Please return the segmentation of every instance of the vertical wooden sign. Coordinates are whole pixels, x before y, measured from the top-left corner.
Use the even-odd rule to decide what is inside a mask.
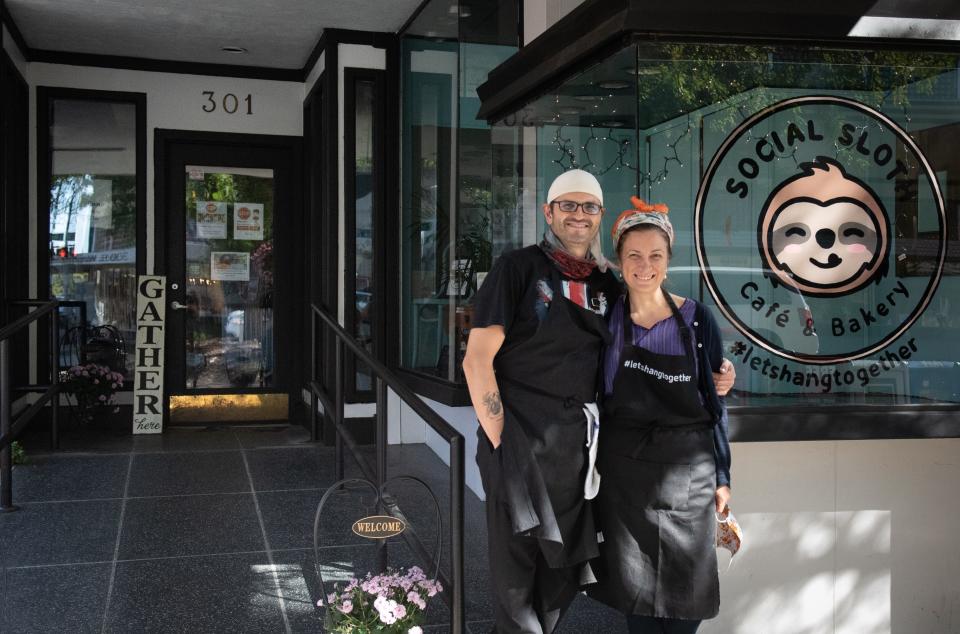
[[[162,434],[163,422],[164,394],[163,390],[164,362],[165,291],[166,285],[165,276],[138,276],[137,307],[136,361],[134,375],[133,434]]]

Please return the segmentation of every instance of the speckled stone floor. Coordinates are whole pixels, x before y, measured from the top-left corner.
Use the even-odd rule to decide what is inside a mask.
[[[322,613],[314,604],[322,594],[318,568],[327,583],[373,568],[375,550],[350,534],[349,525],[370,503],[366,493],[350,492],[333,497],[323,512],[316,557],[312,529],[318,502],[334,479],[333,448],[312,444],[300,427],[215,427],[175,428],[160,436],[132,436],[104,430],[87,429],[64,433],[61,452],[48,453],[43,436],[25,439],[30,461],[14,471],[14,501],[21,510],[0,515],[0,633],[106,632],[321,632]],[[465,505],[466,612],[469,632],[489,632],[492,618],[483,503],[467,489]],[[445,523],[448,500],[448,469],[426,445],[389,446],[388,474],[420,477],[436,492]],[[438,531],[429,497],[412,484],[398,484],[393,494],[427,544],[443,534],[441,566],[448,561],[447,527]],[[581,595],[562,624],[561,633],[622,632],[625,624],[620,616]],[[440,600],[428,607],[426,632],[448,632],[449,612]],[[394,565],[421,564],[401,540],[388,545],[388,561]],[[357,464],[347,459],[347,476],[359,476]]]

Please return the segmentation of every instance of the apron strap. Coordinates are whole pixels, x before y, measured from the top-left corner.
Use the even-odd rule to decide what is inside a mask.
[[[661,287],[661,290],[666,300],[677,323],[688,361],[695,367],[697,367],[694,357],[694,353],[692,343],[692,334],[674,301],[670,293]]]

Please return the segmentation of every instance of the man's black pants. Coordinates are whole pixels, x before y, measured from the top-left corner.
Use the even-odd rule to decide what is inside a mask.
[[[513,535],[507,507],[495,496],[487,498],[487,519],[491,581],[493,590],[495,621],[494,632],[498,634],[548,634],[553,632],[578,592],[577,578],[572,568],[553,569],[549,567],[540,550],[538,541],[534,538]]]

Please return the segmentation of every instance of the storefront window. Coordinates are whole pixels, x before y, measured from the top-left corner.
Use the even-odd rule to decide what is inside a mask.
[[[480,102],[475,90],[486,78],[488,71],[517,51],[517,4],[487,1],[460,5],[430,1],[402,36],[403,89],[403,306],[402,367],[421,374],[453,382],[463,382],[461,364],[470,325],[472,296],[498,254],[519,247],[523,236],[519,184],[519,138],[517,130],[491,127],[476,117]]]
[[[500,124],[537,126],[540,199],[554,176],[574,166],[596,173],[605,191],[604,241],[609,250],[609,228],[632,194],[668,205],[678,237],[668,282],[673,292],[702,300],[712,307],[721,325],[725,354],[737,365],[738,381],[729,403],[743,405],[923,404],[960,402],[960,321],[951,307],[960,301],[960,154],[960,75],[957,54],[672,43],[630,46],[575,77]]]
[[[85,314],[88,325],[105,327],[97,332],[105,347],[95,359],[129,375],[134,363],[133,348],[135,340],[137,217],[137,106],[133,103],[64,99],[50,99],[49,106],[49,284],[51,297],[83,303],[84,310],[63,310],[63,332],[80,326],[80,315]],[[66,364],[77,363],[75,357],[61,360]]]

